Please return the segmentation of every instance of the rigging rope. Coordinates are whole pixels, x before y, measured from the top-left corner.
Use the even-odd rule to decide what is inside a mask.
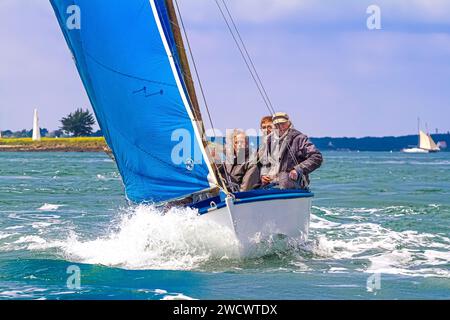
[[[216,4],[241,55],[262,98],[267,109],[272,114],[276,113],[267,91],[248,50],[230,10],[225,1],[226,0],[221,0],[226,12],[226,15],[218,0],[215,0]],[[174,0],[186,41],[191,59],[193,63],[194,70],[198,81],[202,96],[214,136],[216,136],[215,129],[201,80],[191,47],[185,26],[179,7],[178,0]],[[290,155],[293,159],[296,165],[298,165],[298,161],[289,144],[287,147]],[[224,165],[225,178],[231,186],[231,178]],[[219,172],[220,179],[224,179],[222,178]],[[217,164],[216,167],[218,169]]]
[[[224,6],[232,24],[240,41],[248,59],[253,70],[259,83],[267,101],[273,114],[275,113],[275,110],[272,103],[270,98],[258,72],[253,61],[253,60],[241,35],[229,8],[225,1],[226,0],[222,0],[222,2]]]
[[[250,64],[247,60],[246,56],[236,36],[231,27],[230,23],[227,18],[218,0],[215,0],[215,1],[220,12],[227,26],[229,31],[235,42],[248,69],[261,96],[268,110],[271,114],[275,113],[269,102],[267,101],[262,88],[261,88],[256,76],[255,75]]]
[[[236,34],[240,41],[241,45],[239,43],[236,37],[231,29],[229,24],[222,9],[219,4],[218,0],[215,1],[218,7],[221,12],[230,32],[238,47],[244,60],[247,65],[258,88],[268,109],[272,114],[276,113],[270,98],[259,74],[257,70],[245,43],[237,26],[229,8],[225,1],[226,0],[221,0],[225,9],[234,28]],[[299,163],[297,159],[290,146],[288,144],[287,148],[290,155],[294,161],[297,166]]]
[[[188,48],[189,54],[191,58],[196,76],[198,82],[202,97],[208,116],[209,121],[212,129],[214,137],[217,138],[215,127],[212,118],[208,103],[206,97],[202,82],[200,77],[195,59],[193,53],[185,26],[184,22],[179,6],[178,1],[174,0],[176,9],[178,14],[186,41]],[[225,184],[225,180],[222,176],[219,169],[217,163],[213,160],[213,165],[215,166],[217,173],[218,177],[221,181],[224,186]],[[225,175],[227,179],[230,179],[229,174],[225,168],[224,169]],[[226,189],[225,187],[225,191],[227,191]],[[205,136],[206,140],[206,133]]]
[[[186,41],[191,59],[192,60],[194,69],[199,86],[208,116],[213,132],[213,133],[216,138],[216,134],[214,125],[209,107],[203,87],[203,85],[200,77],[199,74],[197,66],[190,43],[181,13],[179,7],[178,2],[179,1],[175,0],[175,3],[176,7],[180,20],[183,31]]]

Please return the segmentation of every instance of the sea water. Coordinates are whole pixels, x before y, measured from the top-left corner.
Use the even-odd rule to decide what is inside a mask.
[[[114,162],[102,153],[0,153],[0,299],[450,299],[450,153],[411,155],[398,153],[326,152],[324,166],[312,175],[312,189],[315,194],[309,241],[300,245],[283,245],[267,241],[264,256],[238,260],[233,238],[226,229],[211,225],[198,218],[194,210],[174,209],[164,214],[151,206],[130,205],[125,201],[122,183]]]

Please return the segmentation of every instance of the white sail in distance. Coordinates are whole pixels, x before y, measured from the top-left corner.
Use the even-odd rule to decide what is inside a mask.
[[[420,130],[419,133],[419,138],[420,142],[419,144],[419,148],[426,150],[433,151],[437,151],[440,149],[439,148],[435,143],[432,138],[431,135],[425,133],[424,131]]]

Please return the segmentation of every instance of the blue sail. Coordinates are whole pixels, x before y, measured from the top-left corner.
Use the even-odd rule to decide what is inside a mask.
[[[184,78],[177,46],[173,33],[172,28],[172,23],[170,20],[167,7],[166,6],[166,0],[154,0],[155,6],[156,9],[160,18],[161,26],[165,36],[172,55],[174,59],[175,64],[179,78],[182,80],[183,89],[187,97],[189,96],[185,83],[183,80]]]
[[[192,112],[185,87],[171,28],[167,28],[169,21],[163,0],[50,0],[66,40],[73,54],[79,73],[89,97],[98,121],[107,141],[113,152],[126,189],[126,194],[129,199],[136,202],[150,201],[159,202],[177,198],[209,188],[208,175],[211,170],[207,162],[198,127],[193,121]]]

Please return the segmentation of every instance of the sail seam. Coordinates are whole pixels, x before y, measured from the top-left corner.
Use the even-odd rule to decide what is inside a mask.
[[[154,80],[150,80],[148,79],[135,76],[116,70],[102,63],[95,58],[90,54],[86,51],[86,56],[87,56],[91,59],[97,64],[104,68],[105,69],[110,71],[111,72],[116,73],[123,76],[134,79],[151,83],[170,87],[174,87],[176,88],[177,86],[172,84]]]

